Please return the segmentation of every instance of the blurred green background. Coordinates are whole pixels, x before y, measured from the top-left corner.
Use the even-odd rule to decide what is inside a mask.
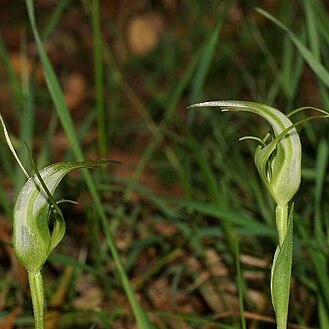
[[[29,145],[40,168],[57,161],[105,158],[120,161],[122,166],[91,172],[107,221],[107,228],[112,234],[131,284],[140,303],[147,312],[155,328],[275,328],[269,285],[271,261],[277,242],[274,220],[274,204],[262,185],[253,162],[254,141],[237,142],[244,135],[264,136],[269,128],[265,122],[251,115],[223,113],[215,110],[186,110],[188,105],[198,101],[232,99],[250,100],[268,104],[286,113],[300,106],[313,106],[329,110],[329,15],[327,2],[314,0],[294,1],[266,0],[262,1],[96,0],[34,0],[36,23],[55,75],[50,77],[40,56],[24,1],[0,0],[0,109],[20,158],[26,167],[31,168],[24,142]],[[67,222],[67,235],[44,267],[48,307],[47,328],[137,328],[109,247],[107,234],[83,175],[73,172],[59,187],[56,197],[79,201],[77,205],[67,204],[61,206]],[[303,150],[302,185],[295,199],[295,235],[293,272],[289,318],[290,328],[329,328],[328,231],[328,122],[318,120],[306,125],[301,131]],[[16,196],[25,179],[1,135],[0,142],[0,322],[4,328],[33,328],[32,308],[24,270],[16,263],[11,244],[12,210]]]

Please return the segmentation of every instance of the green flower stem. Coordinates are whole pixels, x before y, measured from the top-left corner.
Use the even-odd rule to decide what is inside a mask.
[[[271,274],[271,290],[273,306],[276,314],[277,324],[277,329],[287,329],[288,310],[290,293],[290,285],[292,266],[293,236],[293,204],[288,211],[288,205],[277,205],[276,210],[276,220],[279,239],[279,243],[274,256]]]
[[[259,144],[255,152],[254,160],[259,173],[263,182],[277,205],[275,211],[276,223],[279,241],[274,257],[271,273],[271,289],[272,303],[276,314],[277,324],[277,329],[286,329],[287,325],[292,265],[293,243],[293,203],[289,210],[288,205],[298,190],[301,182],[301,145],[296,126],[303,124],[308,121],[317,118],[329,118],[328,114],[325,112],[316,108],[301,107],[293,111],[287,116],[278,110],[267,105],[251,102],[229,100],[227,101],[213,101],[194,104],[188,108],[207,107],[219,107],[222,111],[249,112],[259,115],[263,118],[271,125],[272,129],[263,139],[253,136],[244,136],[240,140],[250,139],[256,140]],[[325,114],[306,118],[295,123],[291,122],[289,116],[306,109],[311,109]]]
[[[41,271],[38,271],[34,273],[28,271],[28,276],[31,294],[32,300],[33,308],[35,323],[35,329],[44,329],[44,308],[45,304],[44,295],[44,286]]]
[[[279,242],[279,246],[282,247],[283,242],[287,233],[288,227],[288,205],[286,204],[282,205],[277,205],[276,208],[275,212],[276,218],[276,223],[278,234]]]

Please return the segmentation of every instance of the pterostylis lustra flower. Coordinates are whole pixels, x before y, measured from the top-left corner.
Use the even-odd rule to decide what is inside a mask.
[[[13,214],[13,248],[18,259],[25,269],[27,270],[31,293],[35,322],[35,329],[44,329],[44,314],[45,304],[43,280],[41,270],[48,257],[51,252],[58,244],[64,236],[66,227],[64,218],[57,202],[53,199],[53,194],[58,185],[65,175],[74,169],[83,168],[87,168],[91,169],[109,165],[117,164],[118,162],[109,160],[91,161],[76,161],[55,163],[44,168],[38,172],[31,155],[31,163],[35,173],[31,177],[25,169],[18,157],[11,142],[3,120],[0,114],[0,119],[7,143],[16,160],[27,178],[27,181],[20,191],[15,204]]]
[[[299,188],[301,180],[301,160],[302,154],[300,138],[295,127],[311,119],[318,118],[329,118],[328,113],[312,107],[304,107],[291,112],[289,117],[283,114],[283,113],[276,109],[266,105],[252,102],[240,101],[213,101],[194,104],[188,108],[213,107],[220,108],[222,111],[249,112],[259,115],[268,122],[271,127],[271,131],[262,139],[254,136],[248,136],[240,138],[240,140],[251,139],[260,142],[255,151],[254,159],[257,169],[264,184],[276,203],[275,216],[279,242],[273,260],[271,275],[271,290],[272,302],[276,317],[278,329],[287,329],[287,323],[292,261],[293,233],[293,204],[290,202],[295,195]],[[309,117],[296,123],[292,123],[290,116],[304,109],[310,109],[321,112],[323,115]]]

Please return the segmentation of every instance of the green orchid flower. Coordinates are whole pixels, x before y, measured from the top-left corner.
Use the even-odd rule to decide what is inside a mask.
[[[300,139],[295,126],[300,125],[309,120],[316,118],[329,118],[327,112],[311,107],[309,108],[303,107],[293,111],[290,115],[306,109],[310,109],[318,111],[325,115],[312,116],[293,124],[289,117],[278,110],[267,105],[252,102],[240,101],[212,101],[194,104],[188,108],[215,107],[219,108],[223,111],[246,112],[250,112],[260,116],[268,122],[271,127],[271,131],[262,139],[254,136],[248,136],[240,138],[240,140],[251,139],[258,141],[259,144],[255,151],[254,161],[261,178],[268,191],[276,203],[276,208],[275,213],[279,244],[274,255],[271,273],[271,288],[272,302],[276,316],[278,329],[286,329],[287,325],[288,310],[292,261],[293,231],[293,204],[289,208],[289,204],[299,189],[301,181],[301,164],[302,152]]]
[[[96,161],[64,162],[56,163],[46,167],[38,172],[34,176],[30,177],[21,190],[17,198],[14,209],[13,234],[13,242],[14,250],[18,259],[28,272],[33,273],[40,271],[50,253],[58,244],[62,239],[65,233],[65,223],[63,215],[59,207],[52,196],[60,182],[67,173],[74,169],[83,168],[88,168],[90,169],[117,163],[115,161]]]
[[[20,191],[15,204],[13,214],[13,245],[14,251],[19,261],[27,271],[31,293],[34,315],[36,329],[44,329],[44,312],[45,304],[43,280],[41,270],[49,255],[52,251],[64,237],[66,227],[64,218],[60,208],[54,199],[53,194],[60,182],[68,172],[74,169],[85,168],[91,169],[116,164],[120,162],[110,160],[90,161],[76,161],[55,163],[46,167],[39,171],[36,167],[32,156],[30,152],[30,160],[35,173],[31,177],[27,172],[18,157],[12,144],[3,119],[0,114],[0,120],[6,141],[12,153],[27,179],[27,181]]]
[[[41,170],[30,177],[21,190],[19,194],[14,208],[13,235],[13,245],[15,253],[19,261],[27,269],[34,311],[35,323],[35,328],[40,329],[44,328],[44,293],[43,282],[41,271],[43,265],[51,252],[58,244],[64,236],[66,227],[63,215],[58,205],[52,196],[56,188],[65,175],[73,169],[84,168],[95,168],[114,164],[118,162],[105,160],[100,161],[62,162],[53,164]]]

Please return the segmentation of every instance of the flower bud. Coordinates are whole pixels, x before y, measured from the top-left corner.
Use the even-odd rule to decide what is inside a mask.
[[[281,112],[276,109],[266,105],[252,102],[236,101],[214,101],[195,104],[190,107],[204,107],[213,106],[221,108],[224,111],[244,111],[254,113],[264,118],[271,126],[273,133],[272,139],[268,141],[268,134],[257,148],[254,157],[256,166],[262,179],[270,194],[278,205],[287,205],[299,189],[301,178],[301,145],[297,130],[293,127],[293,123]]]
[[[53,164],[43,169],[37,174],[29,178],[19,193],[14,209],[13,236],[13,246],[17,257],[23,266],[31,273],[35,273],[39,271],[45,262],[51,252],[63,238],[65,231],[65,222],[61,212],[54,200],[53,201],[52,195],[60,182],[69,171],[79,168],[94,168],[116,163],[118,162],[106,160],[102,161],[61,162]],[[50,232],[50,225],[52,228]]]

